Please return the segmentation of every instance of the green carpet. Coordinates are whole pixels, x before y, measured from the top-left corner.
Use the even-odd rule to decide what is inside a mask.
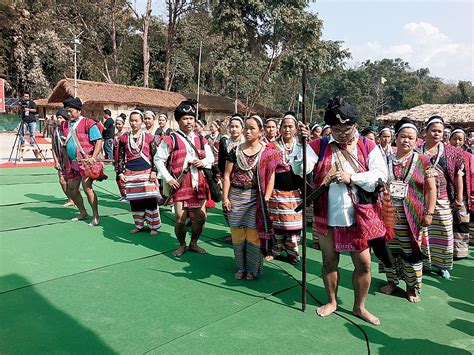
[[[338,295],[340,307],[337,314],[321,319],[314,314],[315,307],[326,298],[321,277],[321,256],[319,251],[308,248],[308,311],[301,313],[300,269],[278,261],[265,264],[265,273],[255,282],[233,280],[234,262],[231,246],[224,241],[228,230],[219,209],[212,209],[200,242],[209,254],[186,253],[180,258],[173,257],[172,252],[178,245],[173,233],[174,218],[167,207],[161,211],[163,225],[157,237],[150,237],[146,232],[131,236],[128,232],[133,226],[128,204],[117,201],[116,189],[112,171],[108,181],[96,184],[101,212],[101,226],[89,227],[86,222],[71,222],[75,209],[61,207],[65,201],[52,168],[19,169],[0,169],[0,312],[2,319],[0,353],[83,353],[230,354],[280,354],[292,352],[302,354],[365,354],[370,352],[385,354],[466,354],[474,352],[473,259],[456,262],[450,281],[431,275],[425,275],[421,304],[410,304],[399,291],[393,296],[384,295],[377,291],[384,283],[384,276],[377,273],[377,265],[373,262],[373,281],[367,300],[368,308],[381,319],[382,325],[378,327],[370,326],[350,314],[353,297],[351,282],[352,263],[347,255],[341,255],[341,282]]]

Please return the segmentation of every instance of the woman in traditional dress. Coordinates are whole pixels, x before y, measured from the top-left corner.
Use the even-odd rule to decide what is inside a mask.
[[[199,117],[196,121],[194,132],[198,137],[204,138],[204,135],[205,127],[207,123],[207,121],[203,119],[199,119]]]
[[[418,130],[411,120],[404,118],[395,124],[397,152],[389,156],[388,164],[389,174],[389,180],[392,202],[395,213],[395,237],[387,244],[393,256],[393,266],[389,268],[379,262],[379,271],[386,274],[388,284],[381,288],[381,292],[392,295],[401,279],[406,283],[406,295],[409,302],[418,303],[420,299],[418,293],[422,286],[423,253],[427,243],[427,227],[431,224],[436,202],[436,189],[435,176],[430,168],[429,158],[415,151],[418,134]]]
[[[223,125],[221,125],[221,138],[219,142],[218,161],[218,168],[220,173],[221,181],[221,187],[222,184],[226,163],[229,158],[229,154],[232,149],[237,146],[245,142],[245,139],[242,133],[244,125],[244,118],[239,114],[234,114],[230,119],[228,129],[229,135],[224,133]],[[228,225],[227,211],[223,209],[223,214],[226,221]],[[231,235],[227,235],[226,238],[227,241],[231,241]]]
[[[322,133],[322,129],[321,125],[316,122],[311,126],[311,139],[314,140],[320,138]]]
[[[150,228],[150,236],[156,236],[161,225],[160,214],[158,209],[157,200],[160,196],[157,184],[157,170],[153,162],[153,158],[156,151],[155,136],[141,130],[144,118],[143,113],[139,110],[133,110],[129,116],[129,120],[131,131],[123,135],[119,138],[118,159],[118,170],[121,181],[125,183],[126,193],[126,198],[130,203],[132,214],[134,219],[135,227],[129,232],[133,234],[143,231],[145,220]]]
[[[379,141],[378,146],[388,164],[388,157],[392,155],[395,151],[394,147],[392,147],[392,131],[389,127],[385,126],[381,126],[378,131],[377,137],[378,136]]]
[[[302,227],[302,213],[293,211],[302,202],[300,189],[304,180],[301,177],[293,173],[290,162],[292,157],[296,156],[301,147],[295,136],[296,135],[298,123],[293,112],[289,112],[285,114],[281,123],[279,138],[275,141],[276,149],[282,153],[282,158],[281,162],[276,169],[274,189],[269,202],[269,212],[272,223],[275,236],[275,242],[272,250],[272,254],[265,259],[270,261],[273,257],[277,258],[282,257],[284,253],[289,263],[295,265],[299,260],[299,243]]]
[[[362,136],[375,142],[376,142],[376,131],[374,127],[372,126],[371,126],[364,128],[361,132],[361,134]]]
[[[155,135],[156,130],[155,125],[155,121],[156,117],[154,112],[149,110],[144,112],[144,118],[143,122],[145,126],[145,131],[150,134],[153,135]]]
[[[331,134],[331,126],[327,125],[324,125],[322,129],[321,136],[321,137],[330,136]]]
[[[62,108],[57,111],[56,115],[58,122],[52,134],[52,149],[53,157],[55,168],[58,172],[59,182],[62,189],[68,200],[63,206],[64,207],[75,206],[74,201],[68,196],[67,192],[66,169],[66,163],[65,159],[67,159],[65,149],[65,143],[66,137],[61,129],[63,122],[68,120],[68,115],[66,111]]]
[[[218,168],[222,175],[224,174],[225,170],[226,163],[228,159],[230,151],[235,147],[245,142],[245,139],[242,133],[244,126],[244,118],[239,114],[235,114],[230,118],[228,127],[229,135],[223,135],[219,141],[218,164]]]
[[[278,133],[278,122],[276,118],[269,118],[265,120],[265,136],[264,138],[265,142],[270,143],[268,142],[273,142],[277,139]]]
[[[157,120],[158,124],[158,128],[156,129],[155,134],[160,137],[164,135],[170,135],[173,131],[172,129],[168,127],[168,117],[167,113],[163,112],[164,113],[160,113]]]
[[[266,204],[270,197],[274,186],[275,174],[275,169],[280,160],[280,153],[262,143],[262,136],[264,127],[262,119],[258,116],[251,116],[245,120],[244,135],[246,139],[244,143],[233,148],[230,153],[225,169],[223,189],[223,208],[228,214],[228,220],[230,225],[237,271],[233,276],[237,279],[241,279],[246,275],[247,280],[252,280],[258,277],[263,269],[263,256],[260,248],[267,248],[272,235],[271,226],[268,219]]]
[[[217,166],[218,160],[219,144],[221,137],[219,133],[219,126],[220,126],[218,121],[212,121],[210,127],[210,134],[206,135],[205,138],[207,139],[208,143],[211,148],[215,158],[214,162]]]
[[[463,189],[464,193],[463,200],[463,206],[458,211],[454,213],[453,229],[454,239],[453,255],[454,259],[463,259],[468,257],[469,241],[469,213],[474,210],[473,199],[474,201],[474,193],[472,190],[472,186],[474,178],[474,155],[468,152],[465,144],[466,136],[466,132],[461,127],[455,127],[451,132],[449,141],[452,146],[463,149],[463,162],[464,166],[463,173]]]
[[[118,169],[118,154],[119,140],[120,136],[124,133],[124,126],[126,115],[123,113],[116,117],[115,122],[115,134],[113,144],[114,161],[114,165],[116,173],[116,180],[120,195],[119,201],[126,201],[125,183],[120,179]]]
[[[463,199],[463,184],[462,177],[463,155],[462,150],[442,142],[444,126],[444,120],[439,116],[433,116],[427,121],[426,130],[426,141],[421,147],[421,152],[429,156],[433,167],[437,174],[436,185],[437,193],[437,202],[433,217],[433,221],[431,226],[429,239],[431,262],[425,262],[426,269],[436,268],[436,271],[444,278],[449,278],[453,263],[453,211],[457,211],[464,206]]]

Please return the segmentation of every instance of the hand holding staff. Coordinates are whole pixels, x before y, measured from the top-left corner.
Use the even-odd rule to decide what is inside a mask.
[[[170,189],[170,194],[166,199],[164,202],[164,205],[170,204],[169,203],[171,199],[174,194],[179,188],[186,175],[189,171],[189,166],[186,166],[178,177],[177,179],[172,179],[169,183],[171,190]]]

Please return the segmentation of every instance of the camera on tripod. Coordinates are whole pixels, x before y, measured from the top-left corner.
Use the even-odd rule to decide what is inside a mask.
[[[29,102],[30,101],[20,100],[18,104],[19,104],[20,109],[20,113],[22,113],[24,117],[25,116],[29,116],[29,114],[30,112],[25,109],[29,108]]]

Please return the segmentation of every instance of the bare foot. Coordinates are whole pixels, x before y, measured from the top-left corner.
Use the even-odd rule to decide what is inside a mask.
[[[142,229],[138,228],[134,228],[130,230],[130,234],[135,234],[142,231]]]
[[[62,205],[62,207],[66,207],[75,206],[74,202],[71,200],[68,201],[68,202]]]
[[[89,222],[89,226],[95,226],[99,225],[100,221],[99,217],[93,217],[90,223]]]
[[[180,245],[180,247],[174,252],[173,253],[174,256],[177,257],[181,256],[185,252],[187,248],[186,249],[186,245]]]
[[[264,260],[267,262],[273,261],[274,259],[275,258],[271,255],[268,255],[264,257]]]
[[[239,272],[241,271],[237,272],[234,274],[234,278],[238,280],[239,280],[243,279],[244,275],[244,272]]]
[[[189,250],[202,254],[205,254],[206,252],[206,250],[205,249],[200,247],[196,244],[192,243],[190,243],[188,247]]]
[[[358,310],[354,309],[353,309],[352,313],[356,316],[373,325],[380,325],[380,320],[364,308]]]
[[[151,230],[149,233],[150,236],[156,236],[158,233],[158,231],[156,230]]]
[[[392,282],[388,282],[388,284],[380,288],[380,291],[383,293],[387,295],[391,295],[395,290],[397,286],[393,283]]]
[[[419,296],[416,292],[416,289],[412,287],[408,288],[407,287],[406,292],[408,301],[412,303],[419,303],[421,300]]]
[[[337,303],[328,303],[316,309],[316,312],[318,316],[324,317],[328,316],[334,312],[337,308]]]
[[[87,213],[85,214],[80,214],[70,220],[74,222],[84,220],[88,218],[88,214]]]
[[[250,281],[255,280],[256,278],[253,274],[249,272],[250,273],[247,273],[246,279]]]

